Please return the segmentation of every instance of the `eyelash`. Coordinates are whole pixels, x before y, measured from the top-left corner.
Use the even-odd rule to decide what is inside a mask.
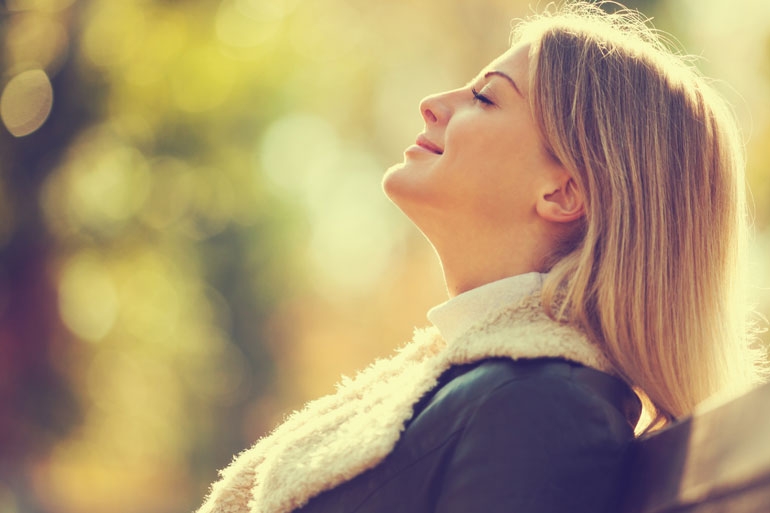
[[[475,88],[471,88],[471,91],[473,95],[473,100],[476,101],[480,102],[485,105],[494,105],[494,104],[488,97],[484,95],[479,93]]]

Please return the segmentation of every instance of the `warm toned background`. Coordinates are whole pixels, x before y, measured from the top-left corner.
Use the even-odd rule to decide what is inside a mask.
[[[416,105],[427,94],[462,84],[507,46],[510,19],[529,13],[527,1],[506,0],[5,0],[1,13],[0,142],[0,513],[165,513],[189,511],[198,505],[220,466],[305,400],[330,391],[341,373],[349,374],[408,339],[428,307],[444,299],[437,264],[426,243],[380,192],[380,176],[422,128]],[[770,313],[770,83],[770,3],[765,1],[661,0],[633,3],[671,33],[732,99],[747,135],[757,234],[751,263],[757,310]]]

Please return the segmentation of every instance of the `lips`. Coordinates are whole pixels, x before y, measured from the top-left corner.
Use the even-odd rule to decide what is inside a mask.
[[[443,154],[443,150],[438,146],[434,143],[429,140],[424,134],[419,134],[415,143],[419,146],[427,150],[439,155]]]

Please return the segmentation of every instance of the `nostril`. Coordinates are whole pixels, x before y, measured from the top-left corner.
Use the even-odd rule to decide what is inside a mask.
[[[435,123],[438,119],[434,113],[433,113],[429,108],[425,107],[421,109],[423,117],[427,122]]]

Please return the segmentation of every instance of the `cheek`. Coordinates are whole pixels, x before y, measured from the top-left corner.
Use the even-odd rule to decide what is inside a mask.
[[[547,165],[539,138],[534,130],[525,125],[516,127],[507,131],[500,131],[486,143],[479,153],[479,161],[485,164],[486,171],[490,176],[504,183],[512,180],[518,182],[522,180],[527,181],[541,173]]]
[[[479,127],[473,126],[467,126],[457,129],[454,133],[447,131],[447,149],[446,155],[450,174],[465,182],[467,186],[483,188],[494,187],[496,183],[509,177],[513,174],[529,160],[527,154],[527,142],[522,141],[520,137],[505,126],[500,127],[492,125]]]
[[[458,197],[465,205],[464,210],[471,215],[482,218],[487,222],[494,221],[506,222],[526,216],[534,207],[537,190],[538,178],[543,172],[545,166],[539,144],[539,139],[524,126],[515,126],[515,125],[486,126],[484,131],[458,131],[451,135],[456,136],[454,147],[457,151],[447,163],[451,168],[447,174],[456,179]]]
[[[470,114],[447,127],[446,140],[447,156],[452,157],[456,164],[466,166],[469,172],[484,170],[493,171],[500,167],[509,167],[525,158],[532,139],[526,124],[518,122],[519,113],[512,114],[508,112],[483,112]]]

